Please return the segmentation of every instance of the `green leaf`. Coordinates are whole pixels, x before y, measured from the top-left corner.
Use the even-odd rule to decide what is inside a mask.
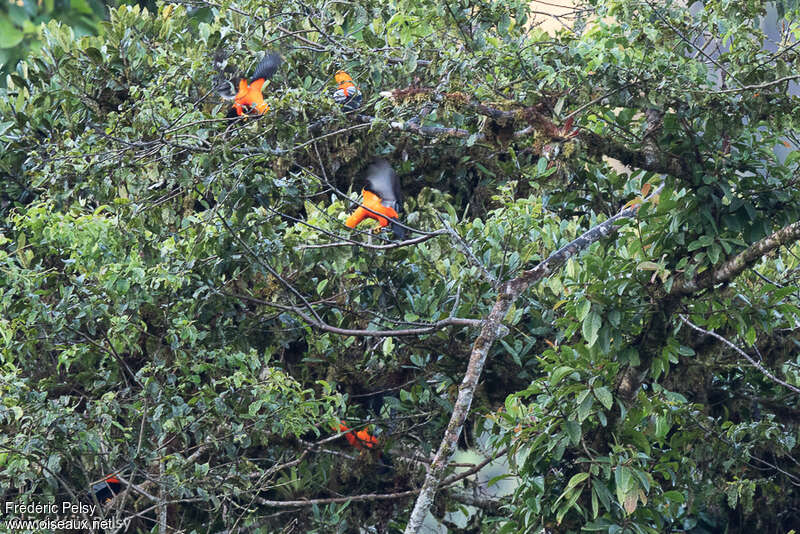
[[[403,70],[408,74],[412,74],[417,68],[418,54],[417,50],[412,47],[407,49],[406,48],[403,66]]]
[[[18,29],[9,18],[7,14],[0,14],[0,48],[11,48],[16,46],[23,40],[24,36],[23,32]]]
[[[616,467],[614,475],[615,481],[617,499],[620,505],[624,505],[626,495],[631,491],[633,479],[631,471],[629,467],[622,465]]]
[[[567,489],[573,488],[590,477],[589,472],[583,472],[572,476],[567,485]]]
[[[251,403],[249,407],[248,412],[250,416],[255,416],[259,411],[260,410],[264,400],[258,399]]]
[[[575,370],[571,367],[567,366],[561,366],[554,371],[551,376],[550,381],[550,385],[553,386],[557,384],[568,374],[569,374]]]
[[[322,280],[317,284],[316,291],[318,295],[322,295],[329,282],[329,278],[325,278]]]
[[[607,410],[611,409],[613,405],[613,397],[610,391],[606,386],[602,386],[594,389],[594,395]]]
[[[593,405],[593,400],[591,396],[587,395],[579,403],[577,411],[577,417],[579,422],[583,422],[588,416],[591,412]]]
[[[557,523],[560,524],[566,514],[575,504],[580,496],[582,492],[576,490],[571,493],[569,500],[561,507],[557,513]]]
[[[580,443],[581,435],[581,426],[577,421],[569,420],[564,423],[564,428],[568,435],[570,440],[573,445],[577,445]]]
[[[205,477],[208,473],[210,469],[209,463],[207,462],[202,464],[196,463],[194,466],[194,473],[196,477]]]
[[[665,438],[671,427],[668,417],[665,415],[655,415],[655,438],[659,440]]]
[[[583,321],[586,317],[591,309],[591,302],[586,299],[582,299],[576,306],[576,317],[578,321]]]
[[[714,238],[708,235],[704,235],[699,238],[688,245],[687,250],[691,252],[698,249],[710,246],[713,242]]]
[[[599,332],[602,325],[602,319],[597,311],[592,310],[585,318],[582,325],[582,333],[589,347],[592,347],[598,339]]]
[[[596,478],[592,479],[592,487],[598,498],[606,511],[611,511],[611,501],[613,497],[606,484],[602,481]]]
[[[683,493],[675,490],[670,490],[663,493],[664,498],[676,503],[681,503],[685,502],[685,498]]]
[[[537,172],[539,175],[543,175],[547,169],[548,161],[545,157],[540,157],[537,163]]]

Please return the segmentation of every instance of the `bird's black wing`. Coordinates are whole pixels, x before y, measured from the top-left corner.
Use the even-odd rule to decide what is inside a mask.
[[[381,159],[372,164],[368,169],[366,178],[367,184],[366,188],[381,198],[383,205],[394,209],[400,215],[402,212],[402,195],[399,178],[389,163],[385,160]],[[404,239],[406,234],[405,229],[397,224],[393,221],[391,225],[395,237],[399,239]]]
[[[250,80],[250,84],[259,79],[270,79],[276,72],[282,62],[281,56],[275,53],[267,53],[257,66]]]
[[[389,163],[385,160],[381,159],[372,164],[367,170],[366,178],[367,184],[367,189],[371,191],[381,198],[387,206],[391,203],[402,204],[402,194],[400,190],[400,185],[398,177]],[[397,211],[399,211],[396,206],[391,206]]]

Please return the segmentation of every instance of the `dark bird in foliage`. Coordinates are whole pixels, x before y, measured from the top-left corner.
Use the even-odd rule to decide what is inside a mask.
[[[229,116],[250,114],[250,113],[261,114],[265,113],[269,110],[269,106],[264,100],[262,90],[266,82],[274,76],[283,60],[279,54],[268,52],[259,63],[249,80],[241,75],[228,77],[230,69],[227,65],[227,61],[224,57],[224,52],[218,51],[215,55],[214,61],[217,68],[221,73],[215,82],[215,91],[224,99],[234,101]]]
[[[362,95],[358,88],[353,81],[349,74],[340,69],[335,75],[335,80],[338,85],[333,97],[334,101],[340,105],[344,111],[353,111],[361,107],[362,101]]]
[[[110,500],[124,489],[124,487],[120,480],[114,475],[107,476],[107,478],[100,482],[92,485],[90,496],[93,495],[99,503],[104,504]]]
[[[359,206],[347,219],[345,223],[349,228],[355,228],[364,218],[371,218],[376,220],[382,228],[388,226],[391,219],[398,220],[402,209],[402,195],[398,177],[388,162],[382,159],[374,163],[368,168],[366,180],[368,184],[362,189],[363,201],[363,206]],[[405,229],[392,220],[392,229],[394,236],[398,239],[405,239]]]

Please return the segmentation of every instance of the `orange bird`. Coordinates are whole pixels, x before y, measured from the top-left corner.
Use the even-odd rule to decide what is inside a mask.
[[[333,429],[342,432],[348,432],[345,437],[349,444],[358,450],[363,450],[366,448],[371,449],[379,445],[378,439],[371,435],[366,428],[357,432],[353,431],[350,431],[350,428],[340,421],[338,428],[334,425],[332,425]]]
[[[361,106],[362,100],[362,95],[350,76],[344,70],[338,70],[335,75],[335,80],[338,85],[333,97],[334,101],[341,105],[345,111],[352,111],[357,109]]]
[[[363,201],[363,206],[359,206],[347,219],[345,223],[349,228],[354,228],[366,218],[371,218],[377,221],[381,228],[390,225],[390,219],[399,219],[399,214],[402,210],[402,196],[398,177],[386,160],[379,160],[370,166],[367,172],[367,185],[362,189]],[[392,229],[395,237],[402,240],[405,236],[404,228],[392,221]],[[377,213],[381,215],[370,212],[365,207]]]
[[[275,74],[282,61],[281,57],[274,53],[267,53],[257,66],[249,82],[246,78],[240,77],[238,81],[238,91],[235,90],[236,84],[236,79],[222,81],[216,85],[215,89],[224,99],[233,100],[232,110],[239,116],[252,112],[259,114],[267,113],[269,106],[264,100],[262,92],[264,84]]]

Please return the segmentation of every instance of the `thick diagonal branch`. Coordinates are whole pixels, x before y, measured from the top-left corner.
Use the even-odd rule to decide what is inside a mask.
[[[660,351],[661,343],[668,329],[672,327],[672,318],[678,308],[682,298],[712,287],[717,284],[729,282],[757,262],[767,254],[781,246],[793,243],[800,239],[800,220],[782,228],[753,244],[743,251],[727,260],[715,269],[709,269],[688,280],[676,280],[668,294],[655,307],[655,311],[647,327],[633,344],[639,348],[640,362],[638,366],[630,366],[620,376],[618,387],[619,396],[628,401],[632,400],[641,386],[653,360]]]
[[[589,230],[576,239],[559,249],[533,268],[522,272],[519,276],[509,281],[503,286],[491,311],[484,322],[481,331],[473,345],[468,366],[461,384],[451,418],[437,452],[427,472],[424,483],[414,507],[405,530],[405,534],[417,534],[420,530],[426,515],[429,511],[450,457],[457,442],[468,414],[477,384],[491,347],[496,339],[506,330],[502,323],[512,304],[533,284],[546,277],[565,264],[568,259],[573,257],[593,243],[616,231],[618,221],[634,217],[641,205],[635,205],[622,210],[611,218]],[[662,185],[652,195],[658,194],[661,190]]]
[[[672,286],[671,293],[675,295],[689,295],[717,284],[726,282],[731,280],[762,258],[768,253],[780,247],[794,242],[800,239],[800,220],[782,228],[753,244],[743,251],[725,262],[718,268],[703,272],[689,280],[679,280]]]

